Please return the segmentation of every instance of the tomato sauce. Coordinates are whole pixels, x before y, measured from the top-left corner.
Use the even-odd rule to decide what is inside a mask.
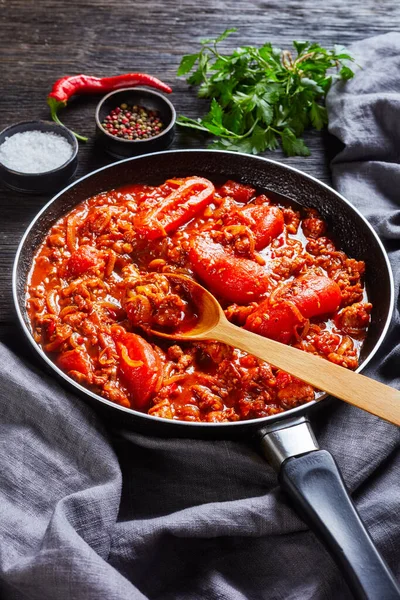
[[[258,418],[278,413],[315,399],[320,391],[246,353],[217,342],[176,342],[156,337],[151,329],[167,332],[189,329],[196,320],[196,309],[184,289],[163,274],[174,272],[194,278],[217,297],[230,321],[249,330],[318,355],[345,368],[357,369],[359,351],[369,325],[371,307],[363,286],[364,263],[349,257],[335,245],[321,216],[314,209],[302,209],[274,202],[250,186],[229,180],[219,187],[203,177],[172,178],[160,186],[134,185],[99,194],[80,204],[53,226],[35,255],[27,288],[27,308],[35,340],[61,369],[78,382],[115,403],[163,418],[188,421],[225,422]]]

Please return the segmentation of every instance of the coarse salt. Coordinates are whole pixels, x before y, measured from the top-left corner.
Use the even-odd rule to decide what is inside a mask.
[[[69,160],[73,153],[73,147],[63,136],[50,132],[46,132],[35,130],[16,133],[6,139],[0,146],[0,162],[6,167],[17,172],[29,174],[48,172],[59,167]]]

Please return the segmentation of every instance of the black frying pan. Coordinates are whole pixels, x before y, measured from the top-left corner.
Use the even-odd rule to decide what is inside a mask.
[[[174,437],[230,438],[251,434],[258,437],[263,453],[279,474],[280,484],[291,497],[297,510],[322,539],[340,566],[355,597],[372,600],[390,600],[400,598],[400,591],[391,573],[374,546],[345,488],[343,480],[331,455],[326,450],[319,450],[306,415],[327,401],[326,397],[274,416],[246,421],[219,424],[170,421],[147,415],[117,405],[86,389],[63,373],[46,355],[33,340],[25,305],[25,288],[34,253],[53,223],[80,202],[100,192],[133,183],[161,184],[168,177],[196,175],[206,177],[216,182],[232,179],[253,185],[273,197],[290,199],[304,206],[316,208],[328,222],[330,229],[344,251],[354,258],[365,261],[367,266],[366,283],[370,300],[374,305],[369,333],[362,350],[360,370],[368,363],[382,342],[388,328],[393,308],[393,281],[387,256],[379,239],[369,224],[343,197],[327,186],[297,170],[266,159],[222,151],[189,150],[157,153],[123,161],[98,170],[77,181],[55,196],[40,212],[29,227],[20,244],[15,261],[13,277],[13,293],[19,320],[30,343],[52,371],[94,406],[116,416],[122,416],[124,423],[141,432]]]

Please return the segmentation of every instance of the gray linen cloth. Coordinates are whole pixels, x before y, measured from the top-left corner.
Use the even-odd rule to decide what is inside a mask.
[[[129,599],[240,600],[346,600],[352,596],[329,555],[290,507],[277,483],[276,475],[249,444],[236,442],[163,439],[133,433],[123,436],[110,431],[91,409],[25,358],[3,345],[0,350],[0,590],[3,600],[125,600]],[[400,34],[387,34],[355,44],[353,50],[362,69],[350,83],[331,89],[328,104],[331,130],[346,146],[333,163],[334,185],[368,217],[387,246],[399,290],[400,268]],[[375,542],[395,573],[400,578],[400,499],[399,438],[397,428],[358,409],[336,402],[320,416],[315,428],[321,446],[331,451],[338,461],[357,506]],[[394,322],[381,352],[368,369],[369,375],[395,386],[400,384],[400,323],[398,297]],[[11,344],[16,350],[21,342],[16,338]]]

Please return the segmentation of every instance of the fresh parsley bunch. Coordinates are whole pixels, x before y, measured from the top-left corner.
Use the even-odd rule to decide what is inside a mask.
[[[263,151],[276,149],[280,143],[287,156],[308,156],[310,151],[301,136],[306,127],[311,126],[320,131],[328,121],[326,109],[322,103],[334,79],[348,80],[355,74],[345,62],[354,60],[342,46],[335,46],[333,50],[328,50],[315,43],[294,41],[295,57],[288,51],[277,48],[268,43],[259,48],[248,46],[239,47],[229,55],[221,54],[216,46],[237,29],[228,29],[215,40],[204,40],[198,53],[183,56],[177,73],[178,77],[193,72],[187,79],[189,84],[199,86],[199,98],[212,98],[209,112],[203,119],[193,119],[181,115],[177,121],[179,125],[204,131],[220,138],[210,147],[256,154]],[[332,67],[337,67],[337,72],[326,74]]]

